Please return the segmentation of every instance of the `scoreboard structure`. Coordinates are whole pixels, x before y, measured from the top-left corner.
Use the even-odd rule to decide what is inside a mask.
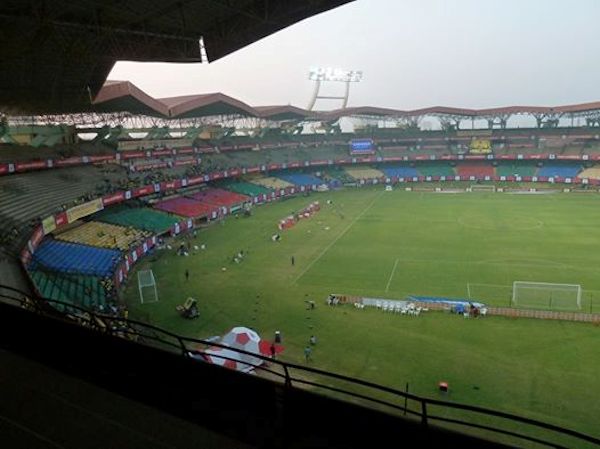
[[[375,154],[375,147],[373,139],[352,139],[349,144],[350,148],[350,155],[370,155]]]

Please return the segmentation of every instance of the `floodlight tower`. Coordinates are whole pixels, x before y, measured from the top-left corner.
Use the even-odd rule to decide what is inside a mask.
[[[346,70],[328,67],[329,68],[311,68],[309,74],[309,80],[315,81],[315,88],[311,99],[308,106],[308,110],[313,110],[317,99],[330,100],[342,100],[342,108],[346,108],[348,102],[350,87],[350,83],[354,82],[358,82],[362,80],[363,71]],[[324,96],[318,95],[323,81],[324,82],[345,82],[345,92],[343,96]]]

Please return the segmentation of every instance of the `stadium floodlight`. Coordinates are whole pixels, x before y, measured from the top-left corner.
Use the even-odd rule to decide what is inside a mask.
[[[363,76],[363,71],[347,70],[338,68],[326,67],[314,67],[310,69],[308,79],[315,82],[315,88],[307,109],[312,111],[317,100],[317,99],[332,100],[342,100],[341,108],[346,108],[349,96],[350,84],[361,81]],[[319,93],[322,82],[341,82],[345,83],[345,92],[343,96],[320,96]]]
[[[309,75],[309,79],[313,81],[327,81],[350,82],[358,82],[362,80],[363,73],[362,71],[346,70],[338,68],[327,67],[327,68],[315,67],[310,69]]]

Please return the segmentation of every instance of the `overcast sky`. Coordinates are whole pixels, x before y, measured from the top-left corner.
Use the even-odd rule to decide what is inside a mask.
[[[600,0],[358,0],[355,2],[306,20],[259,41],[211,64],[157,64],[118,62],[108,79],[130,80],[151,95],[160,97],[220,91],[253,105],[291,104],[306,108],[312,91],[312,82],[306,79],[311,66],[330,66],[364,71],[363,81],[352,86],[349,106],[365,105],[409,109],[438,105],[479,108],[509,105],[558,105],[600,100],[600,36],[597,29],[600,16]],[[340,104],[319,102],[316,109],[333,109]],[[340,86],[330,84],[326,93],[341,93]]]

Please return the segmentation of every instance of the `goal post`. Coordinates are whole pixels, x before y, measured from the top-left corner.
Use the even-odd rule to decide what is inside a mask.
[[[140,302],[143,304],[146,303],[157,302],[159,298],[158,297],[157,288],[155,278],[152,270],[140,270],[138,273],[138,286],[140,298]],[[153,291],[153,295],[149,295],[152,297],[148,299],[148,293],[146,293],[147,297],[144,297],[144,289],[148,289],[149,287]]]
[[[536,282],[514,281],[513,286],[512,305],[515,307],[554,310],[572,311],[581,309],[581,285],[575,284],[565,284]]]
[[[476,185],[472,185],[469,187],[469,191],[472,192],[495,192],[496,190],[496,186],[491,184],[478,184]]]

